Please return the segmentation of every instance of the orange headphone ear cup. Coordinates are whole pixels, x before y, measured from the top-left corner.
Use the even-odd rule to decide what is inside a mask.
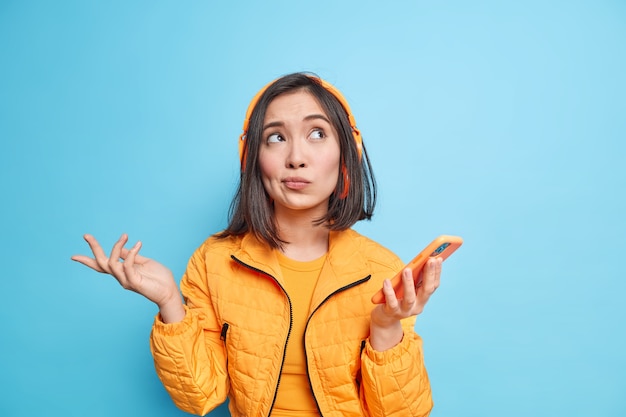
[[[339,196],[338,198],[341,200],[346,199],[348,195],[349,191],[350,181],[349,177],[345,163],[342,162],[341,170],[343,178],[343,186],[342,191]]]
[[[363,159],[362,158],[362,138],[360,132],[356,127],[355,125],[350,127],[352,127],[352,134],[355,141],[355,143],[358,155],[359,160]]]

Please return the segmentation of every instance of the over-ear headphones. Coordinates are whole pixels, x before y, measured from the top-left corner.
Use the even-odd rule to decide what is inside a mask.
[[[319,81],[321,85],[335,97],[346,111],[352,132],[353,137],[355,141],[359,159],[362,157],[362,138],[360,132],[357,128],[355,119],[345,98],[333,85],[319,78],[308,76]],[[241,170],[245,170],[246,156],[246,139],[251,115],[261,96],[275,81],[272,81],[263,87],[253,98],[249,104],[243,124],[243,131],[239,139],[239,154],[241,165]]]

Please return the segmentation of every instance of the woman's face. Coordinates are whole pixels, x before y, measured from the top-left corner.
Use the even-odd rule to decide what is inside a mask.
[[[266,110],[259,153],[259,162],[264,186],[267,192],[274,201],[276,215],[301,213],[306,212],[317,219],[327,213],[329,198],[334,191],[337,183],[340,161],[340,150],[338,136],[328,117],[314,97],[306,91],[300,90],[277,96],[269,105]]]

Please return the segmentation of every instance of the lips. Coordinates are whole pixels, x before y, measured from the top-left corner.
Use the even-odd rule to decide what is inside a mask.
[[[299,190],[304,188],[311,183],[307,180],[303,178],[299,177],[289,177],[282,180],[283,184],[288,188],[294,190]]]

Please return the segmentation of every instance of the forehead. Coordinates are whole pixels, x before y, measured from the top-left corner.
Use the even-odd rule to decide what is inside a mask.
[[[277,120],[290,119],[300,119],[313,114],[328,116],[314,95],[305,90],[298,90],[292,92],[284,93],[274,98],[267,107],[265,117],[265,122]]]

